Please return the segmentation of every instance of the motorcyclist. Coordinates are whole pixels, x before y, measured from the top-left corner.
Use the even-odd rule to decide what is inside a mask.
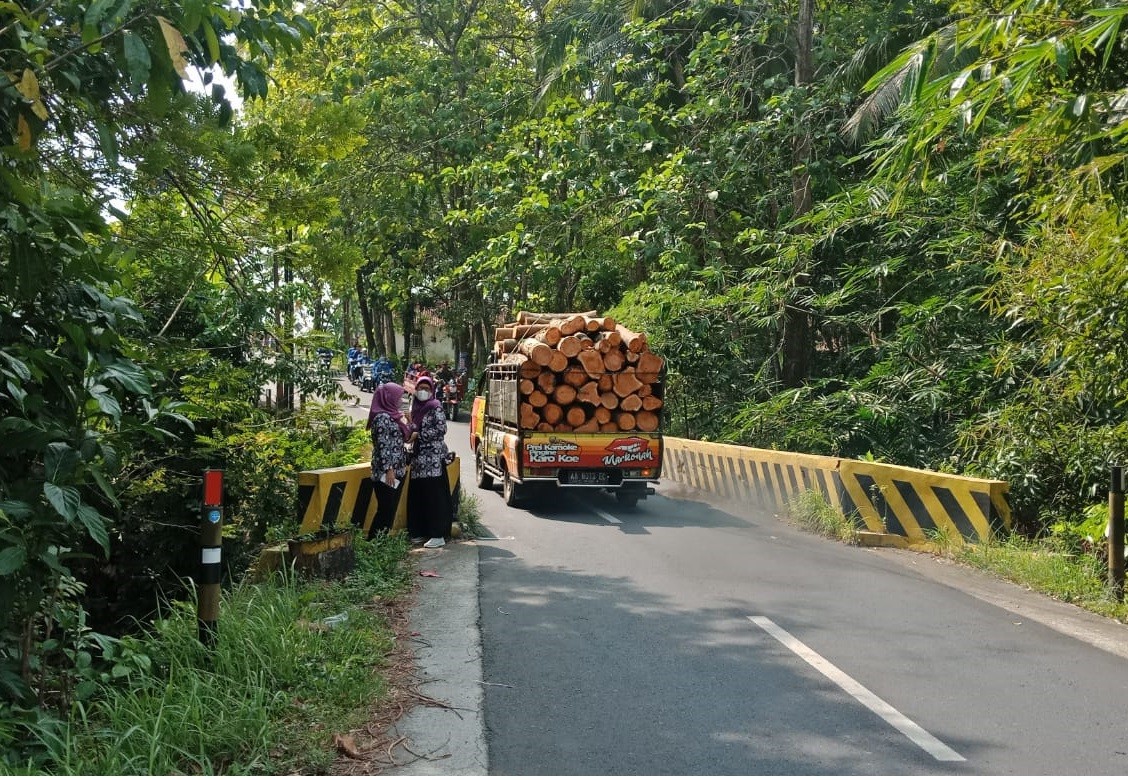
[[[369,361],[367,350],[362,348],[355,357],[351,369],[351,378],[355,385],[360,382],[364,375],[364,370]]]
[[[437,372],[436,377],[437,381],[436,386],[437,397],[441,402],[445,402],[445,397],[448,383],[454,378],[454,374],[447,362],[443,362]]]
[[[391,381],[393,377],[393,367],[391,361],[384,355],[380,355],[378,359],[372,364],[372,376],[376,386]]]

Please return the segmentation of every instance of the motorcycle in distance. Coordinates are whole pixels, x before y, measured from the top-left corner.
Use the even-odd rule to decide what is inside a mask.
[[[452,378],[443,385],[442,392],[442,405],[446,418],[451,421],[455,421],[458,414],[459,398],[460,394],[456,380]]]
[[[374,387],[377,387],[393,380],[393,372],[390,366],[382,367],[375,363],[372,368],[372,375],[374,383]]]
[[[354,373],[354,366],[361,352],[360,348],[356,346],[350,346],[346,352],[345,363],[345,370],[346,378],[352,381]]]
[[[330,372],[333,355],[333,350],[325,347],[319,347],[316,351],[318,360],[321,366],[322,370],[326,373]]]
[[[364,392],[375,392],[376,388],[388,382],[391,382],[393,378],[393,367],[386,357],[382,356],[374,361],[369,361],[365,368],[365,372],[361,384],[361,390]]]
[[[348,367],[348,375],[351,382],[355,385],[360,384],[366,372],[365,370],[370,362],[368,357],[366,351],[362,350],[355,355],[350,361]]]
[[[359,388],[364,392],[374,393],[376,388],[388,382],[392,381],[392,371],[390,365],[387,364],[381,365],[380,361],[371,361],[365,366],[364,374]]]
[[[362,392],[373,392],[375,387],[374,368],[374,361],[366,356],[363,356],[360,362],[359,371],[359,376],[357,384]]]

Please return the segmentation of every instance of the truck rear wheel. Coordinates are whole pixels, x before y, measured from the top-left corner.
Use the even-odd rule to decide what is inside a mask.
[[[514,507],[518,505],[519,499],[519,487],[507,470],[504,474],[502,489],[503,500],[507,506]]]
[[[623,491],[621,490],[616,492],[616,499],[619,505],[625,508],[632,508],[636,506],[641,497],[640,493],[633,491]]]
[[[481,445],[475,451],[475,467],[476,483],[479,488],[486,489],[492,488],[493,484],[493,477],[486,471],[483,456],[481,450]]]

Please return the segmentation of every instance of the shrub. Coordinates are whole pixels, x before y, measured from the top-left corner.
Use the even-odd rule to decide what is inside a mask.
[[[196,639],[196,615],[192,602],[174,602],[152,626],[135,637],[109,642],[93,660],[93,694],[60,715],[0,705],[0,736],[10,748],[0,756],[0,772],[88,775],[253,774],[324,773],[334,758],[333,735],[358,726],[385,689],[378,665],[395,640],[383,617],[371,608],[374,597],[390,597],[408,589],[411,577],[406,566],[407,542],[401,534],[357,542],[358,569],[341,583],[303,582],[283,574],[266,583],[241,585],[223,596],[216,648],[207,651]],[[347,619],[331,624],[324,619],[342,612]]]
[[[821,494],[813,491],[807,491],[792,498],[789,503],[789,516],[802,527],[830,538],[852,543],[857,542],[858,528],[852,519],[843,517]]]

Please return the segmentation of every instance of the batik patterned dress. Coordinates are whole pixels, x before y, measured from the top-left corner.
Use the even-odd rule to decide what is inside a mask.
[[[411,461],[411,474],[408,496],[408,518],[409,534],[414,538],[432,538],[449,536],[454,518],[454,511],[446,473],[448,454],[445,438],[447,430],[446,421],[440,407],[428,411],[421,421]]]
[[[383,480],[388,469],[393,470],[398,481],[404,478],[408,462],[402,432],[398,423],[387,414],[379,414],[374,417],[372,429],[373,453],[371,461],[373,480]]]
[[[390,531],[394,525],[396,512],[404,489],[403,482],[408,464],[403,433],[398,422],[389,415],[382,413],[374,416],[372,420],[371,432],[373,448],[371,464],[376,504],[376,512],[368,531],[368,539],[372,538],[381,531]],[[388,486],[384,480],[389,469],[393,471],[395,478],[399,483],[396,487]]]

